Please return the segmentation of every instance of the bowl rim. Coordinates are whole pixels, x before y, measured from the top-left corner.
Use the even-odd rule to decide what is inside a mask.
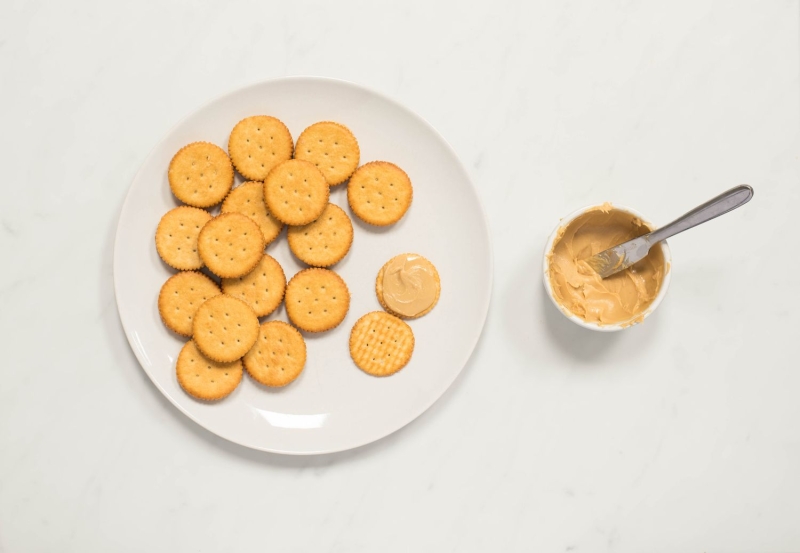
[[[542,281],[548,296],[555,307],[568,319],[581,327],[600,332],[615,332],[641,324],[650,314],[654,312],[661,303],[666,295],[671,279],[672,260],[670,247],[665,239],[658,244],[661,248],[664,257],[665,269],[664,279],[658,293],[651,304],[642,314],[638,321],[619,324],[601,324],[586,321],[574,314],[558,303],[554,295],[549,276],[550,263],[548,257],[552,249],[559,230],[566,226],[585,213],[606,206],[628,213],[638,218],[653,229],[659,228],[646,217],[636,210],[627,206],[611,202],[606,202],[598,204],[594,204],[577,209],[561,219],[549,236],[544,248],[543,259]]]

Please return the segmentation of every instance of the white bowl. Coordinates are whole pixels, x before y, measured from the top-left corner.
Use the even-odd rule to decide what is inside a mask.
[[[651,304],[637,321],[632,323],[628,322],[620,324],[603,324],[588,322],[575,315],[557,301],[554,295],[549,276],[550,265],[548,255],[553,248],[559,230],[568,225],[579,216],[602,205],[598,204],[579,209],[561,220],[549,237],[544,250],[543,269],[543,283],[548,296],[562,314],[577,325],[592,330],[604,332],[613,332],[634,326],[642,322],[659,306],[666,294],[671,278],[671,254],[667,241],[663,241],[653,247],[660,247],[663,254],[665,267],[664,278],[658,293]],[[637,211],[628,207],[614,204],[610,204],[614,209],[628,213],[638,218],[651,228],[659,228]]]

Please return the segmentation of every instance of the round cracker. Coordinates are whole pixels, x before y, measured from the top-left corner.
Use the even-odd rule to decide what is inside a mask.
[[[198,309],[193,318],[193,339],[202,353],[207,357],[219,362],[231,362],[241,358],[250,349],[257,339],[259,328],[258,319],[252,309],[244,301],[222,294],[211,298],[202,304]]]
[[[161,288],[158,299],[158,310],[163,322],[170,330],[187,337],[192,335],[192,329],[193,317],[199,307],[208,299],[222,293],[215,282],[202,273],[191,271],[177,273],[169,278]]]
[[[263,181],[272,169],[281,162],[291,159],[293,151],[293,142],[290,132],[284,123],[274,117],[262,115],[248,117],[240,121],[232,130],[229,138],[228,149],[232,161],[237,171],[247,179],[254,181]]]
[[[329,188],[322,173],[312,164],[306,161],[298,160],[288,160],[275,167],[267,177],[264,183],[264,196],[267,208],[277,219],[289,225],[304,225],[312,222],[318,218],[327,206],[330,193]]]
[[[399,167],[389,162],[381,161],[374,161],[359,167],[350,179],[347,190],[348,194],[348,202],[354,214],[365,222],[373,225],[382,226],[392,224],[400,220],[411,205],[413,194],[413,189],[408,175]]]
[[[345,317],[349,308],[350,296],[346,283],[340,276],[331,270],[319,268],[310,268],[299,272],[291,279],[286,288],[285,301],[287,314],[293,324],[302,330],[310,332],[320,332],[329,330],[340,324]]]
[[[198,237],[202,228],[212,217],[208,212],[202,209],[186,206],[179,206],[166,213],[161,219],[157,228],[155,236],[156,249],[162,260],[173,268],[180,270],[194,270],[199,269],[203,266],[203,262],[198,252]]]
[[[266,207],[263,195],[263,183],[251,181],[234,188],[225,199],[221,207],[221,213],[237,212],[249,217],[260,227],[266,244],[272,243],[280,233],[284,224],[270,214]]]
[[[306,358],[306,345],[301,333],[291,325],[281,321],[270,321],[261,325],[258,339],[254,345],[243,358],[244,367],[252,378],[261,384],[272,387],[280,387],[289,384],[299,376],[305,366]]]
[[[213,273],[222,278],[237,278],[250,272],[259,262],[264,254],[263,250],[265,246],[261,230],[255,222],[248,217],[239,213],[224,213],[210,220],[201,230],[198,240],[198,251],[203,262]]]
[[[351,357],[357,366],[365,372],[374,376],[388,376],[395,373],[407,365],[413,352],[415,341],[413,333],[409,325],[399,318],[381,311],[377,311],[366,314],[357,321],[351,331],[349,343]]]
[[[286,280],[284,272],[279,262],[268,254],[264,254],[258,265],[246,275],[233,279],[222,279],[222,289],[224,293],[242,300],[252,308],[258,317],[264,317],[273,312],[280,304],[283,299],[286,285]]]
[[[297,258],[309,265],[319,267],[328,267],[340,261],[348,252],[353,242],[353,227],[349,217],[341,208],[330,202],[318,219],[307,225],[290,227],[287,236],[289,245],[292,252]]]
[[[194,142],[179,150],[171,160],[168,171],[168,178],[171,190],[178,199],[191,206],[198,207],[209,207],[217,204],[222,201],[231,189],[234,179],[233,167],[230,159],[223,149],[213,144],[206,142]]]
[[[190,339],[182,348],[176,363],[176,376],[181,387],[189,394],[196,398],[204,400],[217,400],[226,397],[238,386],[242,378],[242,363],[240,359],[229,363],[221,363],[210,359],[203,355],[194,341]]]
[[[441,281],[436,267],[426,258],[418,254],[413,254],[405,253],[394,257],[385,263],[380,269],[376,278],[375,290],[377,298],[382,307],[389,313],[403,319],[415,319],[423,316],[430,312],[438,303],[441,291]],[[385,300],[383,292],[383,282],[386,269],[393,260],[399,257],[407,257],[414,256],[422,259],[429,267],[433,275],[436,288],[435,293],[435,297],[430,305],[422,311],[414,315],[405,315],[395,311],[390,308]]]
[[[329,185],[333,186],[344,182],[351,176],[358,166],[360,155],[359,145],[356,138],[348,128],[341,124],[328,121],[313,124],[304,130],[298,138],[295,150],[295,158],[311,162],[323,173]]]

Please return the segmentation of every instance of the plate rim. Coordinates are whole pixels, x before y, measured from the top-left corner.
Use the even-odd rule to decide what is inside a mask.
[[[453,147],[437,129],[423,117],[407,106],[380,91],[345,79],[308,75],[295,75],[260,80],[227,91],[197,106],[171,126],[148,152],[130,182],[117,217],[112,264],[112,277],[117,313],[130,348],[133,352],[141,368],[162,395],[181,413],[204,430],[227,441],[249,449],[277,454],[297,456],[321,455],[353,450],[375,442],[395,433],[420,417],[435,403],[445,395],[470,361],[484,331],[493,294],[494,278],[494,250],[489,222],[485,208],[471,175]],[[443,391],[415,411],[405,422],[381,435],[355,444],[339,448],[319,449],[312,451],[296,451],[265,447],[250,444],[225,436],[206,426],[172,398],[147,369],[139,351],[133,347],[132,332],[126,325],[121,310],[117,276],[119,259],[122,218],[133,192],[133,185],[154,155],[174,132],[179,127],[198,112],[225,98],[249,89],[285,81],[313,81],[338,84],[368,92],[393,105],[415,119],[436,136],[447,149],[465,175],[470,189],[476,200],[487,237],[488,255],[488,292],[482,305],[480,327],[473,339],[467,355],[460,367],[449,380]]]

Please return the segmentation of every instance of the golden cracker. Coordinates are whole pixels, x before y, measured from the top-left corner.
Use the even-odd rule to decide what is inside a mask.
[[[210,207],[222,201],[231,189],[234,179],[233,165],[225,151],[213,144],[205,142],[196,142],[186,146],[177,152],[170,162],[168,173],[169,184],[174,195],[183,202],[194,207]]]
[[[233,279],[222,279],[222,289],[225,294],[242,300],[252,308],[258,317],[264,317],[273,312],[280,304],[283,299],[286,285],[286,280],[284,272],[280,264],[268,254],[264,254],[258,265],[246,275]]]
[[[242,378],[242,364],[240,359],[229,363],[221,363],[210,359],[203,355],[194,341],[190,339],[183,347],[178,357],[176,365],[176,376],[181,387],[189,394],[196,398],[204,400],[217,400],[226,397],[238,386]]]
[[[280,233],[284,224],[270,214],[266,207],[263,195],[263,183],[251,181],[234,188],[225,199],[221,207],[221,213],[237,212],[251,218],[260,228],[264,237],[265,244],[271,243]]]
[[[157,228],[155,236],[156,249],[162,260],[173,268],[180,270],[194,270],[199,269],[203,266],[203,262],[198,252],[198,237],[202,228],[212,217],[208,212],[202,209],[186,206],[179,206],[166,213],[161,219]]]
[[[328,267],[340,261],[348,252],[351,246],[353,238],[353,227],[349,217],[341,208],[334,204],[329,204],[317,220],[307,225],[290,227],[287,235],[290,248],[295,256],[308,265],[320,267]]]
[[[285,386],[295,380],[303,370],[306,360],[306,347],[305,342],[300,332],[292,326],[282,321],[270,321],[261,325],[258,339],[254,345],[243,358],[244,367],[253,379],[266,386],[275,387]]]
[[[158,299],[158,310],[164,324],[171,330],[184,336],[191,336],[193,317],[200,305],[210,298],[222,293],[216,283],[202,273],[191,271],[177,273],[169,278],[161,288]]]
[[[293,152],[293,142],[290,132],[283,122],[276,118],[262,115],[248,117],[240,121],[233,129],[229,137],[228,150],[231,159],[237,171],[247,179],[254,181],[263,181],[272,169],[281,162],[291,159]]]
[[[367,314],[360,318],[352,328],[349,343],[351,357],[357,366],[365,372],[374,376],[388,376],[395,373],[404,367],[409,361],[414,349],[415,341],[413,333],[409,325],[399,318],[384,312],[376,311]]]
[[[278,165],[268,175],[264,183],[264,196],[267,208],[277,219],[289,225],[304,225],[312,222],[317,219],[327,206],[330,193],[329,188],[322,173],[312,164],[306,161],[296,160],[289,160]]]
[[[350,298],[349,290],[341,277],[331,270],[318,268],[310,268],[299,272],[291,279],[286,288],[285,301],[287,313],[292,323],[302,330],[310,332],[320,332],[332,329],[342,322],[349,308]]]
[[[329,185],[337,185],[342,183],[350,177],[358,166],[360,154],[359,146],[356,138],[348,128],[341,124],[328,121],[313,124],[304,130],[298,138],[295,150],[295,158],[311,162],[323,173]]]
[[[202,304],[198,309],[193,318],[193,339],[202,353],[211,359],[221,362],[232,362],[242,357],[252,346],[258,337],[259,327],[258,319],[252,309],[244,302],[236,298],[222,294],[211,298]]]
[[[352,210],[360,219],[372,225],[383,226],[395,223],[401,219],[411,205],[413,194],[413,190],[410,179],[402,169],[392,163],[381,161],[374,161],[359,167],[350,179],[347,190],[348,194],[348,202]]]
[[[201,230],[198,240],[198,251],[202,260],[211,272],[222,278],[237,278],[250,272],[258,264],[262,257],[265,245],[262,233],[257,224],[248,217],[239,213],[224,213],[210,220]]]
[[[399,318],[408,320],[422,317],[431,311],[438,303],[441,292],[441,283],[438,271],[431,261],[418,254],[411,254],[419,257],[428,262],[433,270],[434,277],[437,287],[437,291],[436,296],[431,305],[425,310],[414,316],[406,316],[392,310],[385,302],[383,295],[383,279],[387,266],[397,257],[404,257],[410,254],[406,253],[394,257],[385,263],[381,268],[376,278],[375,290],[378,301],[385,311]]]

